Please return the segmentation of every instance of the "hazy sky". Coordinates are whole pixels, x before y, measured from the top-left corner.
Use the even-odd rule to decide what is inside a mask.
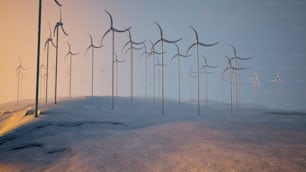
[[[62,10],[64,27],[69,34],[68,38],[60,33],[59,44],[59,95],[64,97],[68,96],[68,72],[69,60],[64,58],[68,50],[66,42],[70,42],[73,50],[81,53],[73,58],[73,88],[72,92],[73,96],[90,94],[91,68],[91,55],[89,51],[85,57],[85,50],[89,45],[88,32],[93,35],[95,44],[99,44],[102,36],[109,27],[110,21],[104,10],[108,10],[112,14],[115,27],[121,29],[132,25],[132,36],[135,41],[151,40],[155,42],[159,37],[159,31],[153,21],[157,22],[163,27],[165,38],[172,39],[184,38],[178,43],[183,53],[195,39],[194,32],[187,26],[191,25],[197,29],[201,41],[206,43],[221,42],[213,47],[200,47],[200,54],[206,56],[209,64],[218,66],[209,77],[209,93],[210,99],[228,102],[229,90],[229,83],[220,81],[221,75],[226,63],[225,56],[232,56],[233,52],[228,43],[232,44],[236,47],[238,55],[242,57],[254,56],[252,60],[241,62],[241,66],[249,68],[240,73],[242,102],[254,102],[271,106],[275,106],[276,85],[271,82],[275,76],[276,72],[280,72],[280,76],[284,82],[282,89],[282,95],[278,98],[282,107],[300,108],[306,105],[306,22],[306,2],[302,0],[262,0],[258,1],[244,0],[153,0],[61,0],[63,6]],[[11,0],[0,2],[0,19],[1,23],[0,34],[0,71],[1,86],[0,93],[0,102],[15,101],[17,96],[17,78],[15,72],[16,68],[19,64],[19,57],[25,69],[22,85],[22,98],[34,98],[37,43],[37,33],[38,1]],[[111,35],[108,35],[104,42],[104,47],[95,51],[95,95],[110,95],[111,57]],[[119,96],[129,96],[129,57],[121,53],[121,48],[128,39],[128,34],[115,34],[116,50],[118,57],[125,60],[125,64],[119,64]],[[59,10],[53,0],[43,0],[42,41],[42,46],[49,35],[48,21],[53,29],[59,17]],[[144,60],[139,60],[139,55],[143,52],[135,52],[135,95],[140,96],[145,95],[145,75]],[[170,98],[177,98],[176,62],[165,68],[165,95]],[[190,66],[195,70],[195,56],[194,52],[192,57],[182,61],[182,73],[184,77],[182,83],[182,97],[188,100],[191,96],[190,81],[188,74]],[[54,93],[54,69],[55,49],[50,50],[50,83],[48,92],[51,98]],[[255,69],[262,83],[258,87],[256,99],[253,94],[252,85],[249,79]],[[165,61],[169,62],[176,50],[173,45],[165,45],[166,52]],[[149,95],[152,94],[152,83],[151,58],[149,64]],[[41,61],[46,63],[46,52],[42,48]],[[203,79],[201,79],[201,97],[204,98]],[[192,84],[194,99],[196,94],[195,79]]]

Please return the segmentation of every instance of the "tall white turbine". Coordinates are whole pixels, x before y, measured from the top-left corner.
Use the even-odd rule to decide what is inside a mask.
[[[113,24],[113,20],[111,15],[106,9],[105,11],[108,15],[110,19],[110,28],[106,31],[102,37],[101,42],[101,46],[103,41],[103,40],[108,33],[112,32],[112,109],[114,109],[114,72],[115,56],[115,42],[114,38],[115,36],[115,32],[119,33],[123,33],[128,31],[129,30],[131,29],[129,28],[122,30],[121,30],[114,28]]]
[[[199,116],[200,114],[200,77],[199,79],[200,75],[199,58],[199,46],[210,47],[208,46],[213,46],[219,43],[220,42],[216,42],[212,44],[206,44],[199,41],[199,38],[198,33],[194,27],[190,26],[189,27],[194,31],[195,35],[195,39],[196,38],[193,44],[192,43],[188,49],[187,48],[186,54],[188,54],[191,49],[191,48],[195,46],[196,48],[196,61],[197,83],[197,97],[198,105],[197,112]]]
[[[65,57],[65,59],[68,55],[69,57],[69,98],[71,98],[71,94],[72,82],[72,56],[75,56],[79,54],[79,52],[77,53],[73,53],[71,49],[71,47],[69,43],[70,42],[67,42],[68,48],[68,52]]]

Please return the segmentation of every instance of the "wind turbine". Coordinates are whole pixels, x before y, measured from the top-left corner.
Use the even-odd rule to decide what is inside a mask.
[[[276,96],[277,104],[276,102],[277,106],[277,110],[278,109],[279,103],[278,98],[279,100],[278,96],[280,96],[281,92],[281,87],[283,83],[283,81],[280,77],[280,72],[277,72],[274,79],[272,81],[274,84],[275,82],[277,86],[276,93],[277,91]]]
[[[115,59],[114,63],[116,63],[116,96],[118,96],[118,84],[119,86],[118,82],[119,84],[118,79],[119,78],[118,75],[119,71],[118,64],[120,63],[124,63],[125,61],[118,59],[118,57],[116,53],[115,54]]]
[[[69,82],[69,98],[71,98],[71,85],[72,71],[72,56],[78,55],[80,53],[78,52],[79,53],[74,53],[71,51],[71,47],[69,43],[69,41],[68,43],[67,41],[68,49],[69,50],[65,57],[65,59],[68,55],[70,59],[69,58],[70,63],[69,74],[70,77]]]
[[[200,70],[204,70],[203,71],[205,86],[205,92],[206,106],[208,106],[208,78],[207,74],[209,73],[207,70],[207,68],[217,68],[217,66],[214,66],[208,65],[207,60],[207,58],[203,56],[202,56],[204,60],[204,64],[202,66]]]
[[[88,48],[86,49],[85,54],[85,56],[91,47],[92,51],[92,69],[91,67],[92,71],[92,75],[91,86],[91,96],[93,96],[93,91],[94,83],[93,85],[94,81],[94,49],[100,48],[102,47],[102,43],[100,46],[97,46],[93,44],[93,40],[92,35],[88,33],[88,34],[90,38],[90,44]]]
[[[239,86],[240,82],[239,81],[239,70],[234,70],[235,82],[234,81],[235,86],[236,100],[236,110],[238,110],[239,98],[240,94],[238,93],[240,93]],[[234,68],[239,68],[239,64],[238,60],[248,60],[252,58],[253,57],[244,58],[237,56],[237,52],[235,47],[231,44],[227,44],[233,49],[234,53],[234,56],[230,59],[234,61]]]
[[[153,82],[154,84],[152,84],[155,85],[155,67],[156,63],[155,64],[155,59],[154,55],[157,54],[162,54],[158,52],[157,52],[153,49],[151,48],[151,51],[147,51],[147,45],[146,47],[145,43],[143,44],[144,46],[145,51],[140,55],[140,58],[145,55],[147,56],[145,56],[146,60],[145,61],[146,65],[145,70],[146,68],[146,85],[145,83],[146,87],[146,98],[148,94],[147,92],[148,92],[147,90],[148,86],[147,82],[148,84],[148,58],[152,56],[153,56],[153,70],[152,68],[153,74],[153,78],[154,82]],[[153,46],[152,40],[151,42],[150,40],[151,47]],[[155,86],[154,86],[154,90],[155,89]],[[154,92],[156,91],[152,91]]]
[[[156,51],[155,50],[154,45],[153,47],[153,42],[151,41],[149,41],[151,45],[151,49],[149,53],[149,56],[152,57],[153,65],[152,65],[153,81],[153,99],[155,102],[156,96],[155,92],[156,88],[155,90],[156,83],[155,82],[156,78],[155,74],[156,75],[155,71],[156,65],[156,58],[158,58],[154,55],[159,55],[163,54]]]
[[[42,8],[42,0],[39,0],[38,19],[38,39],[37,44],[38,42],[37,49],[37,56],[36,73],[36,83],[35,100],[35,117],[38,117],[38,103],[39,87],[39,77],[40,71],[39,67],[40,63],[40,55],[41,33],[41,24]],[[59,7],[62,6],[57,0],[54,0],[55,2]]]
[[[252,83],[253,87],[253,90],[255,97],[257,92],[257,87],[260,83],[259,77],[257,73],[255,72],[257,71],[254,71],[250,79]]]
[[[161,67],[162,71],[161,75],[162,81],[162,114],[164,114],[164,59],[163,55],[164,53],[164,49],[163,51],[164,45],[163,47],[164,42],[167,43],[173,44],[178,42],[183,39],[181,38],[179,39],[174,41],[170,41],[164,38],[163,35],[163,31],[160,25],[156,22],[154,22],[158,27],[160,31],[160,39],[155,42],[152,47],[153,50],[155,46],[159,43],[161,43]]]
[[[48,38],[47,39],[44,46],[45,51],[47,47],[47,57],[46,62],[47,60],[46,65],[46,81],[45,85],[46,85],[45,101],[46,105],[48,101],[48,84],[49,68],[49,52],[50,42],[51,44],[55,49],[56,47],[56,46],[53,41],[51,28],[49,23],[49,32],[50,30],[49,34],[50,33]]]
[[[196,58],[197,74],[197,85],[198,107],[198,115],[200,115],[200,87],[199,89],[200,85],[200,81],[199,74],[200,76],[199,59],[199,45],[202,46],[206,47],[213,46],[219,43],[220,42],[216,42],[212,44],[206,44],[199,41],[199,38],[198,33],[194,27],[190,26],[189,27],[194,31],[196,40],[195,41],[187,50],[186,53],[187,55],[188,53],[189,52],[191,48],[195,46],[196,48]]]
[[[145,77],[146,78],[145,81],[146,85],[145,83],[146,91],[146,98],[148,94],[148,80],[147,82],[148,78],[147,80],[148,72],[148,59],[150,56],[151,55],[150,52],[147,51],[147,48],[145,44],[144,43],[144,47],[145,51],[139,56],[141,57],[145,55],[146,55],[145,58],[145,65],[146,63],[145,68],[146,72]]]
[[[112,109],[114,109],[114,68],[115,54],[114,56],[115,52],[115,44],[114,40],[115,32],[120,33],[126,32],[127,31],[131,29],[131,27],[123,30],[119,30],[115,28],[114,28],[113,24],[113,20],[111,15],[106,9],[105,11],[108,15],[110,19],[110,27],[104,34],[101,40],[101,44],[102,46],[102,42],[106,35],[110,32],[112,32]]]
[[[54,36],[56,32],[56,62],[55,77],[55,95],[54,99],[56,100],[54,102],[56,105],[57,101],[57,76],[58,68],[57,70],[58,66],[58,50],[59,46],[58,42],[59,38],[59,28],[61,28],[61,29],[64,34],[64,35],[68,36],[68,35],[64,29],[62,20],[61,7],[59,8],[60,10],[60,19],[56,24],[54,30]]]
[[[144,40],[143,42],[134,42],[132,39],[131,31],[129,30],[127,30],[129,34],[129,39],[123,47],[122,49],[122,53],[124,49],[129,45],[131,46],[126,50],[125,55],[129,50],[130,52],[130,101],[133,101],[133,81],[134,83],[133,76],[133,50],[139,50],[144,48],[142,47],[143,48],[138,48],[133,45],[140,45],[144,44]]]
[[[20,93],[21,88],[20,87],[20,81],[24,76],[24,72],[26,69],[22,66],[22,62],[20,58],[20,63],[17,67],[16,70],[15,70],[18,81],[17,88],[17,103],[19,103]]]
[[[230,58],[226,56],[227,61],[225,69],[223,71],[222,76],[221,76],[224,81],[225,81],[224,76],[225,72],[228,71],[229,71],[230,87],[230,96],[231,114],[232,112],[233,96],[233,87],[232,89],[233,85],[232,87],[233,83],[233,73],[234,75],[233,71],[237,70],[241,70],[246,68],[242,68],[238,66],[238,68],[237,68],[233,66],[232,67],[232,63],[231,58]]]
[[[178,75],[178,101],[180,105],[181,102],[181,68],[180,59],[181,59],[180,57],[186,58],[192,56],[190,55],[184,55],[180,53],[179,47],[175,42],[176,48],[177,50],[175,55],[172,58],[170,63],[172,63],[172,62],[176,57],[177,59]]]

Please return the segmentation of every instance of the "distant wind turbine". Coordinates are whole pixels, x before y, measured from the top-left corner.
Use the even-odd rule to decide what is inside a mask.
[[[147,51],[147,48],[145,44],[144,43],[144,47],[145,51],[139,56],[141,57],[145,55],[145,65],[146,63],[145,68],[146,71],[145,76],[145,80],[146,94],[146,98],[148,95],[148,78],[147,80],[148,76],[148,59],[150,56],[151,55],[150,52]]]
[[[47,52],[46,67],[46,81],[45,86],[46,84],[45,97],[45,103],[48,103],[48,84],[49,68],[49,52],[50,42],[51,44],[55,49],[56,47],[56,46],[53,41],[51,28],[49,23],[49,32],[50,30],[49,34],[50,33],[48,38],[47,39],[45,43],[44,48],[45,50],[47,47]]]
[[[91,70],[92,68],[92,72],[91,75],[92,73],[91,86],[91,96],[93,96],[94,84],[94,49],[101,48],[102,46],[102,44],[99,46],[94,45],[93,43],[93,39],[91,34],[88,34],[90,38],[90,44],[88,48],[86,49],[85,54],[85,56],[91,47],[92,51],[92,66]]]
[[[114,69],[115,53],[115,44],[114,40],[115,32],[120,33],[127,32],[132,27],[123,30],[119,30],[115,28],[114,28],[113,24],[113,20],[111,15],[106,9],[105,11],[108,15],[110,19],[110,27],[104,34],[101,40],[101,44],[102,46],[102,42],[106,35],[110,32],[112,32],[112,109],[114,109]]]
[[[257,73],[255,72],[257,71],[254,71],[250,79],[252,83],[253,87],[253,91],[255,96],[256,96],[257,90],[257,88],[260,83],[259,77]]]
[[[129,50],[130,52],[130,101],[133,101],[133,81],[134,83],[133,74],[133,69],[134,71],[133,65],[134,61],[133,63],[133,50],[138,50],[143,49],[143,47],[139,48],[135,47],[135,45],[142,45],[144,44],[144,40],[143,42],[134,42],[132,38],[131,31],[129,30],[127,30],[129,34],[129,39],[123,47],[122,49],[122,53],[124,49],[129,45],[129,47],[126,51],[126,54]]]
[[[153,61],[153,67],[152,71],[153,75],[153,83],[154,83],[153,85],[154,89],[153,87],[154,92],[153,90],[154,100],[155,98],[155,64],[156,66],[155,57],[154,55],[157,54],[162,54],[158,52],[157,52],[153,49],[152,48],[153,44],[152,41],[149,41],[151,45],[150,51],[148,51],[147,46],[144,44],[143,43],[145,51],[140,55],[140,58],[145,55],[146,60],[145,61],[146,65],[145,69],[146,69],[146,96],[147,98],[148,92],[147,94],[148,86],[148,58],[151,57],[152,57]]]
[[[59,28],[61,28],[61,29],[64,34],[64,35],[68,36],[68,35],[64,29],[62,19],[61,7],[59,8],[60,10],[60,19],[56,24],[54,30],[54,36],[56,32],[56,64],[55,68],[56,66],[55,73],[55,95],[54,100],[55,98],[54,102],[56,105],[57,101],[57,81],[58,65],[58,56],[59,40]]]
[[[153,81],[153,98],[154,102],[156,98],[156,92],[155,94],[156,87],[155,89],[156,85],[156,74],[155,70],[156,62],[156,57],[157,59],[156,55],[161,55],[161,53],[156,51],[155,50],[154,45],[153,47],[153,42],[151,41],[149,41],[151,45],[151,49],[149,53],[149,56],[152,57],[152,62],[153,60],[152,65]]]
[[[224,81],[225,81],[224,76],[225,72],[228,71],[229,71],[230,87],[230,98],[231,114],[232,112],[233,96],[233,79],[234,71],[238,70],[242,70],[246,68],[242,68],[238,66],[238,68],[234,67],[232,64],[232,62],[230,58],[226,56],[227,60],[226,66],[224,70],[223,71],[222,76],[221,76]]]
[[[184,55],[180,53],[179,47],[176,43],[175,46],[176,44],[176,49],[177,49],[176,53],[172,58],[170,63],[172,63],[172,60],[173,62],[176,57],[177,59],[178,75],[178,101],[180,105],[181,102],[181,68],[180,59],[181,59],[180,57],[186,58],[192,56],[190,55]]]
[[[68,48],[68,52],[65,57],[69,56],[70,60],[69,58],[70,63],[69,72],[70,79],[69,80],[69,98],[71,98],[71,85],[72,71],[72,56],[78,55],[80,53],[78,52],[79,53],[74,53],[71,51],[71,47],[69,43],[70,42],[67,42]]]
[[[210,68],[217,68],[217,66],[214,66],[208,65],[207,60],[207,58],[203,56],[202,56],[204,60],[204,64],[202,66],[200,70],[204,70],[203,71],[205,86],[205,92],[206,106],[208,106],[208,78],[207,74],[209,73],[207,69]]]
[[[119,75],[118,77],[119,69],[118,65],[119,63],[123,63],[126,61],[120,60],[119,60],[117,55],[115,52],[115,59],[114,63],[116,63],[116,96],[118,96],[118,87],[119,83],[118,85],[119,81],[118,82]]]
[[[280,85],[280,84],[284,83],[283,82],[280,77],[280,73],[278,72],[277,72],[275,77],[276,78],[271,81],[274,82]]]
[[[21,88],[20,87],[20,82],[24,76],[24,72],[26,69],[22,66],[22,62],[20,58],[20,63],[17,67],[16,70],[15,70],[18,81],[17,86],[17,103],[19,103],[20,96],[20,92],[22,91],[19,91],[23,89]]]
[[[239,78],[239,70],[235,70],[232,72],[234,72],[233,74],[235,78],[234,83],[235,87],[236,99],[236,110],[238,110],[239,101],[241,100],[239,100],[240,94],[239,94],[240,92],[239,87],[240,83]],[[234,53],[234,56],[230,58],[232,59],[231,60],[235,62],[233,62],[234,68],[239,68],[239,61],[237,60],[247,60],[252,59],[252,57],[244,58],[237,56],[237,52],[235,47],[231,44],[227,44],[233,49]]]
[[[196,58],[197,74],[197,87],[198,101],[198,105],[197,112],[198,110],[198,115],[200,115],[200,87],[199,89],[200,85],[200,80],[199,75],[200,75],[199,58],[199,45],[202,46],[206,47],[211,46],[213,46],[219,43],[220,42],[216,42],[212,44],[205,44],[199,41],[199,38],[198,33],[194,27],[190,26],[189,27],[194,31],[196,40],[195,41],[191,46],[187,49],[186,54],[188,54],[191,48],[196,47]]]
[[[274,83],[276,83],[277,87],[276,92],[277,110],[279,106],[279,102],[278,98],[279,100],[278,95],[279,97],[281,93],[281,89],[283,82],[283,81],[280,77],[280,72],[277,72],[274,79],[271,81]]]
[[[152,48],[153,50],[155,46],[159,43],[161,43],[161,67],[162,71],[161,75],[162,81],[162,114],[164,114],[164,55],[163,57],[164,53],[164,45],[163,47],[164,42],[167,43],[173,44],[178,42],[183,39],[181,38],[179,39],[174,41],[170,41],[164,38],[163,33],[163,31],[160,25],[156,22],[154,22],[158,27],[160,31],[160,36],[159,40],[158,40],[153,44]]]
[[[38,117],[38,103],[39,87],[39,77],[40,71],[39,67],[40,63],[40,52],[41,36],[41,24],[42,8],[42,0],[39,0],[38,19],[38,31],[37,52],[37,56],[36,73],[36,83],[35,100],[35,117]],[[62,6],[57,0],[54,0],[55,2],[59,7]]]

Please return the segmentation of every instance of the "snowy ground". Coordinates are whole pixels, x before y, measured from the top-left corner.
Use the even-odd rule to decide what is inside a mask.
[[[111,97],[85,97],[69,100],[63,100],[56,104],[40,105],[42,113],[40,117],[35,119],[31,116],[23,116],[30,103],[26,102],[18,105],[10,104],[0,105],[0,171],[134,171],[252,171],[306,171],[306,113],[279,111],[263,108],[242,108],[237,112],[230,114],[227,106],[219,104],[211,105],[207,108],[203,105],[200,117],[196,112],[196,105],[187,103],[178,104],[174,101],[166,101],[165,115],[161,114],[160,102],[142,98],[137,98],[131,103],[128,98],[116,98],[115,110],[111,110]]]

